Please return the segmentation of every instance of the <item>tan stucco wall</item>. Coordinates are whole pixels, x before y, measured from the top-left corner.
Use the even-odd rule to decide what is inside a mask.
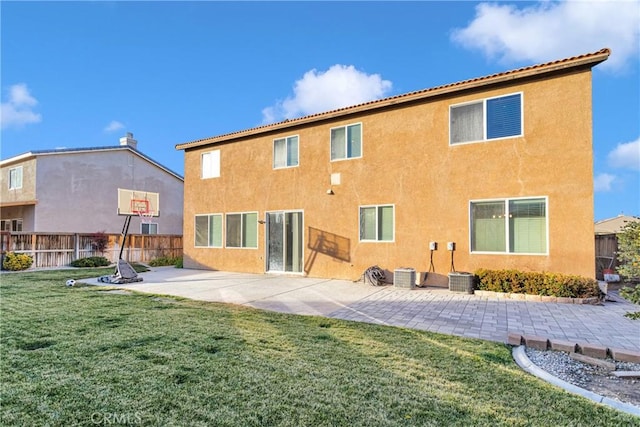
[[[479,268],[513,268],[594,276],[591,92],[591,72],[586,71],[540,81],[531,81],[473,93],[455,94],[412,105],[324,122],[223,144],[188,149],[185,153],[185,193],[184,226],[185,266],[260,273],[265,271],[265,225],[259,225],[259,249],[232,249],[194,248],[194,214],[257,211],[259,219],[265,219],[265,212],[275,210],[304,210],[305,274],[315,277],[357,279],[367,267],[376,264],[391,271],[400,267],[412,267],[423,272],[429,269],[429,241],[437,241],[440,247],[434,254],[435,272],[444,276],[449,272],[451,259],[445,242],[455,241],[454,265],[457,271],[473,271]],[[477,199],[548,196],[549,255],[484,255],[469,253],[469,201]],[[453,146],[449,146],[449,105],[514,92],[523,92],[524,137]],[[395,242],[358,242],[359,205],[393,204],[395,208]],[[363,125],[363,158],[330,162],[330,127],[359,122]],[[272,170],[273,138],[299,134],[300,165],[296,168]],[[334,257],[313,251],[308,240],[310,227],[335,236],[349,257]],[[221,150],[221,178],[200,180],[200,155],[214,149]],[[333,187],[335,195],[327,195],[331,173],[341,173],[341,184]]]
[[[0,168],[0,203],[3,205],[0,208],[0,215],[1,219],[6,220],[21,219],[23,230],[29,230],[33,229],[35,218],[34,214],[35,210],[36,194],[36,190],[35,179],[37,171],[37,164],[35,158],[29,158],[10,162]],[[22,167],[22,188],[14,189],[9,190],[9,171],[17,167]]]
[[[24,160],[6,164],[0,168],[0,201],[4,204],[18,202],[25,202],[35,200],[36,196],[35,175],[36,177],[36,163],[35,158],[31,158]],[[9,170],[22,166],[23,174],[22,188],[9,190]]]

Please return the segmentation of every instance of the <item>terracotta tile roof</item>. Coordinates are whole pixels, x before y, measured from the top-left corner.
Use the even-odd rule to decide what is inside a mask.
[[[347,115],[364,111],[395,105],[446,93],[461,91],[467,89],[533,76],[545,74],[557,71],[588,66],[592,67],[606,60],[610,55],[611,51],[606,47],[598,51],[540,64],[525,67],[485,76],[420,90],[333,110],[314,114],[294,119],[289,119],[279,122],[216,136],[192,141],[175,145],[177,150],[182,150],[268,132],[295,126]]]

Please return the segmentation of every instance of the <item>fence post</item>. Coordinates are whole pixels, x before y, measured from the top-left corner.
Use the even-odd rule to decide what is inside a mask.
[[[39,266],[38,260],[38,256],[39,252],[38,253],[36,245],[37,239],[37,235],[35,234],[31,234],[31,245],[32,259],[34,260],[33,265],[38,266]]]
[[[80,258],[79,252],[80,250],[79,246],[80,240],[79,235],[80,234],[76,233],[74,235],[74,260],[76,260]]]

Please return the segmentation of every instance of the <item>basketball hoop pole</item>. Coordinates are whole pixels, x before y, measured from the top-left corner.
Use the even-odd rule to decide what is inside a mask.
[[[123,254],[127,239],[132,216],[139,216],[142,222],[151,223],[153,216],[158,216],[159,210],[158,193],[130,190],[118,188],[118,215],[125,215],[125,219],[121,235],[122,237],[120,250],[117,265],[114,274],[107,276],[103,276],[99,278],[100,282],[117,284],[139,282],[143,280],[136,272],[128,262],[123,259]]]
[[[130,224],[132,215],[127,215],[124,223],[122,233],[123,239],[120,250],[119,256],[119,260],[122,260],[122,257],[124,249],[128,235],[129,226]]]

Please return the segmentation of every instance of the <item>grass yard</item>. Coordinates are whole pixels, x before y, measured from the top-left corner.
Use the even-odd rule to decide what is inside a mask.
[[[561,391],[521,371],[513,361],[509,346],[400,328],[275,313],[235,306],[189,301],[139,294],[123,295],[92,286],[65,287],[65,280],[111,274],[113,269],[92,269],[13,273],[0,276],[0,309],[1,425],[55,426],[96,425],[250,426],[545,426],[595,426],[640,425],[640,419]]]

